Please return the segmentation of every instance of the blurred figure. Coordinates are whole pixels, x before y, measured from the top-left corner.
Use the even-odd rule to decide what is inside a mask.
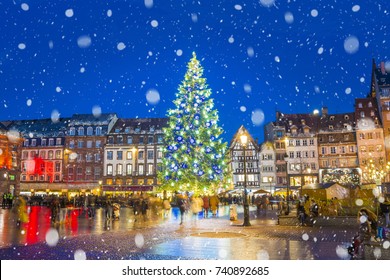
[[[164,197],[163,204],[163,212],[164,218],[168,217],[169,213],[171,209],[171,205],[168,199],[166,198],[168,197]]]
[[[62,195],[59,200],[60,208],[60,223],[64,223],[66,219],[67,209],[67,200],[65,195]]]
[[[212,210],[212,216],[217,216],[218,207],[219,203],[219,201],[218,197],[214,194],[215,195],[211,196],[209,201],[211,212]]]
[[[299,201],[297,205],[297,216],[300,224],[302,227],[305,223],[306,215],[305,209],[303,203],[302,203]]]
[[[108,196],[106,197],[105,206],[105,216],[107,220],[111,220],[113,213],[113,207],[112,202],[110,196]]]
[[[384,202],[380,203],[380,207],[381,211],[385,217],[385,227],[388,228],[390,224],[389,217],[390,210],[390,206],[389,199],[386,197]]]
[[[203,205],[204,217],[207,218],[209,213],[210,204],[209,203],[209,197],[206,195],[204,195],[203,198]]]
[[[60,209],[60,205],[59,198],[57,196],[53,196],[51,201],[50,203],[51,217],[51,221],[52,223],[56,223],[58,221],[58,217]]]
[[[186,198],[182,195],[180,193],[177,197],[177,202],[178,204],[181,217],[181,220],[180,225],[182,225],[184,220],[184,216],[187,208]]]
[[[26,200],[21,196],[17,196],[19,197],[16,197],[15,202],[13,208],[15,212],[17,215],[17,225],[19,226],[23,223],[27,223],[28,221],[27,204]]]

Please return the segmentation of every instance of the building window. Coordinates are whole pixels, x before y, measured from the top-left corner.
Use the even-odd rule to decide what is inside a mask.
[[[347,134],[345,135],[344,136],[344,141],[349,141],[349,135]]]
[[[368,104],[369,109],[370,108],[372,107],[372,103],[370,101]]]
[[[138,169],[139,174],[142,175],[144,174],[144,165],[143,164],[139,164]]]
[[[83,136],[84,134],[84,128],[83,127],[79,127],[78,130],[78,134],[79,136]]]
[[[51,149],[49,152],[48,150],[48,159],[53,159],[54,157],[54,153]]]
[[[51,138],[49,140],[49,146],[54,146],[54,140],[55,139]]]
[[[358,103],[358,108],[363,108],[362,103]]]
[[[329,125],[329,130],[333,130],[334,129],[333,125]]]
[[[148,144],[153,144],[154,142],[154,137],[153,136],[149,136],[148,139]]]
[[[145,137],[141,136],[139,138],[139,144],[144,144],[144,138]]]
[[[132,144],[133,142],[133,138],[130,136],[128,136],[127,139],[127,144]]]
[[[117,175],[122,175],[123,173],[123,165],[121,164],[117,164],[116,168],[117,168],[116,172],[117,170]]]
[[[107,151],[107,160],[113,160],[113,151]]]
[[[35,147],[37,142],[37,140],[36,139],[32,139],[31,142],[31,146]]]
[[[154,159],[154,151],[152,150],[148,150],[147,153],[147,159],[150,160]]]
[[[144,151],[139,151],[138,155],[138,159],[143,160],[144,158]]]
[[[62,151],[60,150],[56,150],[55,154],[55,158],[57,159],[61,159],[62,157]]]
[[[158,135],[157,138],[157,142],[158,144],[162,144],[163,142],[163,136],[162,135]]]
[[[163,151],[159,150],[157,152],[157,158],[160,159],[162,158],[162,152]]]
[[[69,135],[71,136],[75,136],[76,133],[74,132],[76,131],[74,127],[71,127],[69,131]]]
[[[354,153],[355,151],[355,147],[353,146],[349,146],[349,151],[350,153]]]
[[[329,142],[333,142],[334,140],[334,138],[331,134],[329,137]]]
[[[60,138],[56,138],[56,146],[61,146],[62,144],[62,139]]]
[[[382,145],[377,145],[376,148],[377,152],[382,152]]]
[[[99,136],[100,135],[102,134],[102,128],[100,127],[96,127],[95,131],[95,135]]]
[[[368,150],[366,150],[366,146],[361,146],[360,150],[363,154],[364,153]]]
[[[60,162],[56,162],[55,165],[55,172],[60,172],[61,170],[61,163]]]
[[[113,167],[110,163],[108,166],[107,164],[107,175],[111,175],[112,177],[113,173]]]
[[[108,144],[114,144],[114,140],[113,136],[109,136],[108,139]]]
[[[364,111],[361,111],[360,113],[360,117],[364,118],[365,116],[365,115]]]
[[[331,154],[336,154],[336,147],[330,147],[330,150]]]
[[[126,158],[127,160],[131,160],[133,158],[132,155],[132,151],[127,151],[126,154]]]
[[[88,127],[87,130],[87,134],[88,136],[92,136],[93,134],[93,128],[92,127]]]
[[[154,165],[152,164],[148,164],[148,174],[151,175],[153,174],[154,170]]]
[[[126,167],[126,174],[128,175],[132,175],[133,170],[132,169],[132,164],[127,164]]]
[[[88,162],[92,162],[93,156],[93,155],[88,153],[86,156],[86,161]]]
[[[117,160],[123,160],[123,151],[117,151]]]
[[[75,143],[73,140],[69,142],[69,148],[73,149],[75,147]]]
[[[101,146],[101,140],[96,140],[95,145],[96,148],[100,148]]]
[[[78,148],[83,148],[84,144],[85,143],[81,140],[79,140],[78,143]]]
[[[78,167],[77,170],[77,176],[76,180],[82,180],[83,178],[83,169],[80,167]]]
[[[46,146],[47,143],[46,139],[41,139],[41,146]]]
[[[302,141],[303,146],[307,146],[307,140],[306,139]]]
[[[300,140],[296,140],[296,142],[295,140],[296,146],[300,146]]]
[[[94,154],[95,163],[96,162],[100,162],[101,158],[99,153],[98,153]]]
[[[92,148],[92,142],[93,141],[89,140],[87,142],[87,148]]]
[[[117,139],[117,144],[123,144],[123,136],[118,136]]]
[[[91,166],[87,166],[85,170],[86,176],[86,180],[91,180],[92,178],[92,168]]]

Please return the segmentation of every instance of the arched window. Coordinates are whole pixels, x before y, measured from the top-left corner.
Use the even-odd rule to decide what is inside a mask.
[[[79,136],[83,136],[84,134],[84,128],[83,127],[79,127],[78,130],[78,134]]]
[[[101,135],[102,133],[102,128],[100,127],[96,127],[96,132],[95,130],[96,135]]]
[[[75,136],[75,128],[73,127],[71,127],[69,131],[69,135],[71,136]]]
[[[88,127],[87,130],[87,134],[88,136],[92,136],[93,134],[93,128],[92,127]]]

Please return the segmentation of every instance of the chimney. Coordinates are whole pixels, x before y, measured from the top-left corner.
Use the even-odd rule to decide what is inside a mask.
[[[327,116],[328,112],[328,108],[326,107],[322,107],[321,110],[322,116]]]
[[[382,61],[380,64],[381,73],[384,75],[386,74],[385,65],[386,64]]]
[[[279,111],[276,111],[276,120],[278,121],[279,120],[281,115]]]

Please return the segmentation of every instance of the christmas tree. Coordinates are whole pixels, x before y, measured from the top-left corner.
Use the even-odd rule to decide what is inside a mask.
[[[211,92],[203,75],[203,69],[194,52],[193,56],[188,65],[184,80],[180,85],[174,101],[175,108],[168,110],[167,115],[169,119],[167,128],[164,129],[164,143],[162,167],[159,176],[163,189],[179,191],[192,191],[196,193],[201,193],[214,190],[224,184],[224,177],[227,167],[225,155],[226,149],[226,143],[222,142],[221,135],[223,131],[218,125],[218,112],[214,107],[213,99],[210,98]]]

